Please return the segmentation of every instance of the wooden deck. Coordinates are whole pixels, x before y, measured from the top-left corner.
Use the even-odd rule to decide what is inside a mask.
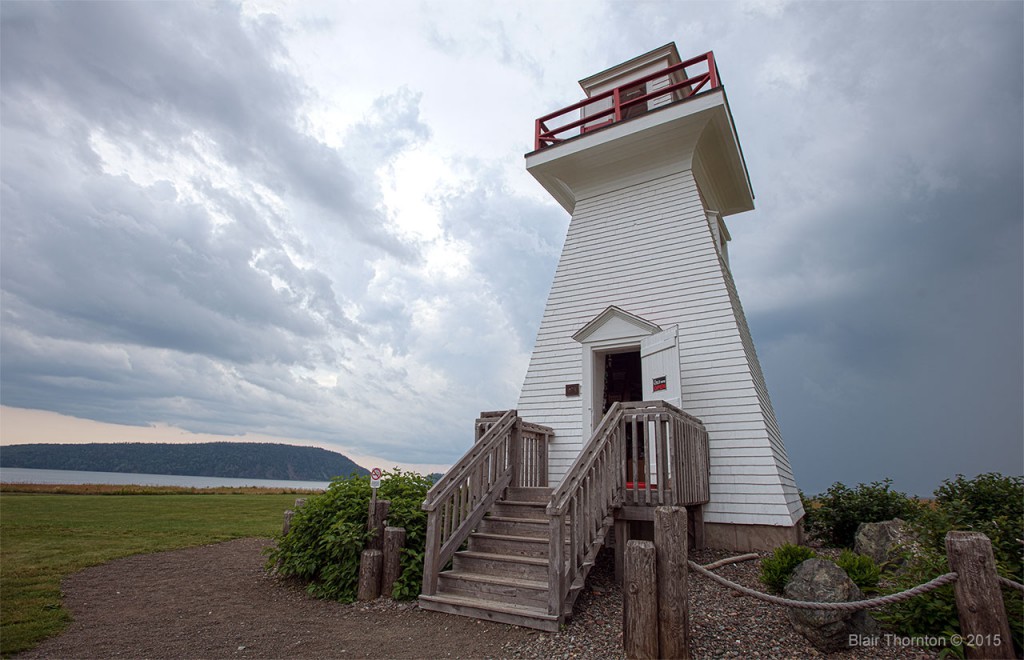
[[[651,520],[656,505],[690,506],[697,524],[693,533],[700,544],[700,507],[709,500],[707,431],[699,420],[664,402],[614,403],[560,485],[547,489],[547,444],[553,430],[522,421],[514,411],[480,414],[474,447],[430,490],[422,509],[429,512],[420,607],[552,631],[571,615],[572,608],[597,555],[614,529],[617,551],[625,545],[630,520]],[[615,566],[622,566],[619,551]]]

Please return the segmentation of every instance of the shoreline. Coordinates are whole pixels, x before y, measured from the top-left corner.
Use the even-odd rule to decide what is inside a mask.
[[[316,489],[256,486],[212,486],[208,487],[186,486],[99,484],[60,484],[0,482],[0,494],[48,494],[71,495],[222,495],[264,495],[282,494],[315,495],[325,491]]]

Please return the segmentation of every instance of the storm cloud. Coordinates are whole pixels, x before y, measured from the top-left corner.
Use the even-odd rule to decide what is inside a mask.
[[[798,483],[805,492],[892,476],[899,488],[924,495],[956,472],[1024,472],[1024,196],[1024,7],[1019,3],[518,3],[514,6],[409,2],[400,20],[386,20],[384,6],[303,3],[270,10],[256,4],[0,2],[0,398],[1,404],[138,427],[157,424],[228,436],[257,433],[414,463],[451,464],[469,446],[475,413],[514,406],[569,218],[522,169],[536,117],[579,100],[576,80],[673,40],[685,57],[714,48],[747,162],[758,209],[729,219],[731,262]]]

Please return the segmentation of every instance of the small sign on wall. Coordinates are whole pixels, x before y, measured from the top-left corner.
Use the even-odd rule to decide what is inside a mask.
[[[653,391],[655,392],[667,390],[667,376],[662,376],[653,378]]]
[[[580,384],[566,384],[565,387],[565,396],[580,396]]]

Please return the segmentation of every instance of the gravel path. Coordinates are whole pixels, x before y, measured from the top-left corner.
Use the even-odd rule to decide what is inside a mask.
[[[274,578],[264,571],[262,549],[271,543],[265,539],[244,539],[220,544],[121,559],[74,574],[64,582],[65,604],[75,619],[65,633],[18,657],[31,658],[520,658],[622,658],[622,598],[612,574],[610,553],[603,553],[585,591],[580,595],[573,620],[559,634],[546,633],[421,610],[413,604],[380,600],[367,604],[342,604],[314,599],[293,583]],[[783,608],[732,595],[710,580],[690,575],[692,648],[695,658],[802,658],[823,656],[790,628]],[[836,658],[935,658],[912,648],[884,647],[830,654]],[[758,562],[752,561],[719,568],[718,573],[747,586],[758,588]],[[734,553],[705,550],[691,557],[704,564]]]

